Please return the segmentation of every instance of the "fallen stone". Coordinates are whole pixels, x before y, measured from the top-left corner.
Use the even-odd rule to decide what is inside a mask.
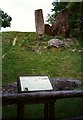
[[[66,43],[59,39],[52,39],[48,41],[48,47],[56,47],[57,48],[66,47]]]

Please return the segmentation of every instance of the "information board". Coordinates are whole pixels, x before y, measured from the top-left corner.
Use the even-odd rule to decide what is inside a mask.
[[[20,90],[20,91],[24,92],[25,91],[36,91],[49,90],[53,90],[52,86],[48,77],[49,76],[19,76]]]

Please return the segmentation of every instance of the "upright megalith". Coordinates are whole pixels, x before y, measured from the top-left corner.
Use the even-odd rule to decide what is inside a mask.
[[[57,15],[56,20],[52,25],[51,31],[53,35],[63,35],[65,37],[69,37],[69,25],[68,20],[69,16],[69,12],[67,8],[66,8],[62,9],[62,10],[58,16]]]
[[[44,34],[44,22],[43,13],[42,9],[38,9],[36,10],[35,11],[35,21],[36,31],[40,37],[41,36]]]

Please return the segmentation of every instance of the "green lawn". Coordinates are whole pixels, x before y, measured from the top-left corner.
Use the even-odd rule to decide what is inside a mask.
[[[54,48],[50,48],[52,49],[47,48],[47,41],[52,38],[54,37],[50,36],[46,36],[43,40],[39,40],[37,37],[36,33],[27,33],[11,32],[7,32],[2,34],[3,35],[2,37],[3,45],[2,43],[3,49],[3,53],[4,57],[2,63],[2,69],[3,81],[2,79],[3,84],[6,84],[10,82],[14,82],[17,80],[17,76],[20,75],[48,75],[49,77],[53,77],[70,78],[81,79],[82,72],[81,65],[81,53],[77,52],[72,52],[73,47],[78,49],[79,46],[75,45],[73,45],[69,48],[58,48],[60,49]],[[17,37],[17,41],[15,46],[12,45],[13,41],[13,40],[16,35]]]
[[[2,49],[3,47],[2,55],[4,56],[2,62],[2,81],[3,85],[9,83],[18,81],[17,80],[17,76],[20,75],[47,75],[50,77],[70,78],[72,78],[82,80],[83,70],[82,66],[82,62],[81,58],[82,54],[77,51],[78,52],[72,52],[72,49],[78,49],[82,47],[81,40],[81,39],[79,36],[77,39],[79,43],[79,45],[73,44],[75,45],[72,45],[68,48],[58,48],[60,49],[54,48],[50,48],[50,50],[47,46],[47,41],[52,38],[54,37],[50,36],[47,36],[47,35],[41,40],[37,37],[36,33],[30,33],[24,32],[26,33],[18,32],[3,32],[2,35]],[[56,105],[55,112],[56,118],[61,118],[75,116],[81,116],[83,115],[82,108],[83,110],[83,106],[82,99],[64,99],[56,101]],[[31,117],[29,116],[36,117],[43,117],[43,105],[32,105],[30,106],[26,106],[25,111],[25,115]],[[11,106],[13,107],[8,106],[8,107],[3,108],[3,116],[10,117],[16,116],[16,106]],[[14,46],[12,45],[13,41],[16,36],[17,36],[17,38],[16,45]]]

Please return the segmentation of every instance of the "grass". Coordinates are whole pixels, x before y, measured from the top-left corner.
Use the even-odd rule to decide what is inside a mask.
[[[16,82],[17,80],[17,76],[20,75],[47,75],[50,77],[70,78],[72,78],[82,80],[83,71],[81,58],[82,54],[77,51],[78,52],[72,52],[72,49],[78,49],[82,47],[82,43],[79,41],[83,40],[79,36],[77,39],[79,43],[79,45],[73,44],[75,45],[72,45],[68,48],[58,48],[60,49],[54,48],[50,48],[50,50],[47,46],[47,41],[54,37],[45,35],[45,37],[41,40],[37,37],[36,33],[18,32],[3,32],[2,35],[2,50],[3,48],[2,54],[4,57],[2,60],[2,81],[3,85],[13,82]],[[82,99],[61,99],[63,100],[58,100],[56,103],[56,107],[55,112],[56,118],[62,118],[66,117],[79,116],[83,115],[82,109],[83,107]],[[31,116],[35,118],[36,117],[43,117],[43,105],[29,105],[25,107],[25,116]],[[9,106],[7,107],[3,107],[3,116],[6,117],[11,117],[16,116],[16,106]],[[16,45],[14,46],[12,45],[13,41],[16,36],[17,36],[17,38]]]
[[[47,46],[47,41],[53,37],[51,36],[47,36],[42,40],[40,40],[38,39],[36,34],[34,33],[24,33],[14,32],[10,32],[8,33],[3,33],[3,52],[4,58],[2,62],[3,81],[2,80],[3,84],[8,84],[6,83],[14,82],[17,80],[17,76],[20,75],[47,75],[50,77],[55,77],[70,78],[81,79],[82,70],[81,69],[81,53],[76,52],[72,52],[71,49],[76,47],[75,45],[70,47],[71,48],[59,48],[61,49],[54,48],[48,49]],[[17,41],[15,46],[12,46],[13,40],[15,36],[19,36],[17,37]]]

